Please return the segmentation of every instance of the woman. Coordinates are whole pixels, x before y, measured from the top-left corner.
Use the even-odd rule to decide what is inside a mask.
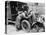
[[[25,14],[27,14],[25,10],[24,12],[19,12],[17,17],[16,18],[16,28],[18,28],[17,31],[20,27],[20,20],[24,17],[25,18],[26,17]]]

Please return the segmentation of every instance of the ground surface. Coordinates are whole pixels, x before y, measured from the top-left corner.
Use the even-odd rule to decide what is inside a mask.
[[[24,31],[23,30],[17,31],[16,32],[16,27],[12,25],[7,25],[7,35],[12,35],[21,34],[28,33]],[[37,31],[33,29],[29,32],[32,33],[30,32],[35,32]]]
[[[20,34],[26,33],[22,30],[20,31],[16,31],[16,30],[15,26],[11,25],[8,25],[7,28],[7,35],[11,35]]]

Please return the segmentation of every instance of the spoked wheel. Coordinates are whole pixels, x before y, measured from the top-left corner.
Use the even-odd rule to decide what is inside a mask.
[[[23,30],[27,32],[30,32],[30,24],[27,20],[23,20],[21,25]]]

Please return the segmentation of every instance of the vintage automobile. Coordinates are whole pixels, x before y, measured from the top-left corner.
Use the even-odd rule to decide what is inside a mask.
[[[20,26],[18,27],[20,28],[17,27],[17,29],[20,29],[24,30],[26,32],[30,32],[30,30],[35,29],[36,29],[38,33],[41,28],[44,30],[45,29],[44,25],[45,19],[45,17],[44,17],[40,15],[40,16],[36,14],[35,13],[35,17],[37,18],[33,19],[34,18],[33,15],[28,18],[23,18],[23,16],[20,20],[20,24],[16,26]],[[36,17],[36,15],[37,15],[37,16]],[[17,19],[16,18],[16,20],[17,20]],[[18,22],[19,22],[19,21],[18,20]]]

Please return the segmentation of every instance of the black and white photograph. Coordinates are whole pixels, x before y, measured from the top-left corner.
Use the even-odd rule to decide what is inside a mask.
[[[21,1],[23,2],[19,1],[5,1],[5,34],[10,35],[20,34],[29,33],[36,33],[45,32],[45,3],[41,3],[35,2],[37,3],[29,2],[25,2]]]

